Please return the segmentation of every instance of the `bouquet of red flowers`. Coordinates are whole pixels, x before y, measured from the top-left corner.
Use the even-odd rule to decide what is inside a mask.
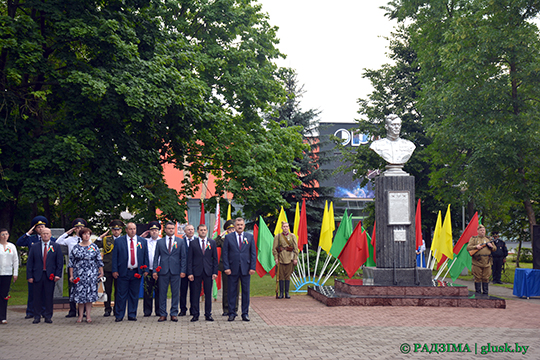
[[[142,276],[138,273],[135,273],[134,276],[138,279],[142,278],[140,277]]]
[[[156,268],[156,272],[160,272],[161,270],[161,266],[159,266]]]
[[[140,265],[140,269],[144,270],[145,269],[149,266],[145,265],[142,265],[141,267]]]
[[[53,273],[51,273],[49,277],[50,280],[53,281],[55,277]]]
[[[80,277],[78,277],[74,279],[73,282],[75,284],[76,284],[80,281]]]

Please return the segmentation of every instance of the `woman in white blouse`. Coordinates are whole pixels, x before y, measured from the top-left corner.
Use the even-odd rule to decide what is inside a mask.
[[[7,324],[7,302],[8,304],[10,286],[12,278],[14,283],[17,280],[18,276],[19,259],[16,247],[13,243],[8,242],[9,237],[9,233],[7,229],[3,228],[0,231],[0,324]]]

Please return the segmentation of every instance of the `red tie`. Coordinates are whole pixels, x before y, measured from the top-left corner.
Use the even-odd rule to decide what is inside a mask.
[[[44,247],[43,258],[43,270],[46,270],[46,266],[47,250],[47,245],[46,243]]]
[[[170,255],[172,248],[172,237],[169,237],[169,240],[168,251]]]
[[[241,250],[242,245],[242,241],[240,233],[238,236],[239,242],[239,249]]]
[[[130,248],[131,256],[131,266],[134,266],[135,264],[135,254],[134,241],[132,237],[131,240]]]

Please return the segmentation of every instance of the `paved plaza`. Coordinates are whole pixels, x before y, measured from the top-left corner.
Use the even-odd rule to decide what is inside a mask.
[[[53,359],[57,360],[94,359],[297,359],[469,359],[474,358],[497,359],[540,359],[540,299],[512,299],[511,289],[495,290],[508,296],[507,309],[499,309],[408,307],[327,307],[306,295],[297,295],[288,300],[277,300],[272,297],[255,297],[251,299],[250,322],[242,322],[238,316],[235,322],[228,322],[226,317],[221,316],[221,301],[213,302],[214,322],[200,321],[192,324],[189,317],[181,317],[178,323],[170,322],[157,323],[157,317],[142,317],[142,301],[140,301],[138,322],[126,321],[115,323],[113,317],[102,317],[103,308],[94,307],[92,324],[77,324],[73,318],[65,318],[66,310],[55,311],[52,324],[32,324],[32,320],[24,320],[24,306],[8,307],[8,324],[0,326],[0,360]],[[515,352],[517,343],[518,348],[528,347],[525,354]],[[445,352],[430,352],[433,343],[439,351],[444,346]],[[508,352],[487,353],[488,344],[492,349]],[[480,354],[483,346],[486,354]]]

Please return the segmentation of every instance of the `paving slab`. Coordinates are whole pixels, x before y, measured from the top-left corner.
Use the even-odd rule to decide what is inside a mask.
[[[250,322],[242,322],[239,317],[233,322],[228,322],[226,317],[221,316],[221,304],[219,300],[213,304],[215,322],[199,321],[191,324],[190,317],[181,317],[177,323],[169,321],[158,323],[156,316],[142,317],[142,300],[139,304],[138,322],[125,321],[115,323],[112,317],[102,317],[102,309],[93,309],[93,323],[76,323],[74,318],[65,318],[66,310],[56,310],[51,324],[33,324],[31,319],[25,320],[21,307],[8,307],[8,325],[0,325],[0,360],[41,359],[69,360],[78,359],[284,359],[470,359],[474,357],[489,359],[540,359],[540,305],[522,300],[507,300],[507,309],[390,307],[327,307],[306,295],[294,295],[290,300],[271,297],[255,297],[251,299]],[[482,349],[495,346],[508,352],[480,354]],[[515,352],[516,345],[528,347],[525,354]],[[444,343],[444,352],[428,352],[434,349],[438,349]]]

